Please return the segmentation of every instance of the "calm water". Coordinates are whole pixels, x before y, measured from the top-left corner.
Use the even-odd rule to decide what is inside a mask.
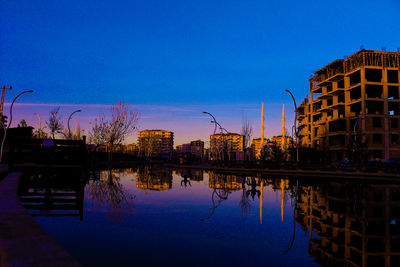
[[[237,175],[227,175],[210,172],[179,170],[148,166],[134,169],[101,171],[83,175],[79,173],[38,173],[23,179],[20,189],[21,199],[40,225],[66,248],[75,258],[86,266],[247,266],[255,264],[259,266],[286,266],[345,265],[400,266],[400,185],[337,183],[333,182],[324,184],[284,177],[260,177]]]

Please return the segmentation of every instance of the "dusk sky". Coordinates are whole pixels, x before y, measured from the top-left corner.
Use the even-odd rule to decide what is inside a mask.
[[[130,104],[142,113],[139,129],[154,128],[169,130],[175,132],[175,145],[199,138],[207,141],[213,128],[209,118],[200,112],[205,110],[213,113],[224,127],[233,132],[240,132],[242,116],[247,116],[254,127],[253,138],[259,137],[261,101],[265,101],[265,112],[266,136],[279,134],[282,104],[286,107],[286,128],[293,123],[293,105],[290,97],[284,90],[291,89],[299,104],[309,92],[308,79],[314,71],[336,59],[353,54],[363,45],[366,49],[396,51],[400,46],[400,1],[284,1],[153,1],[149,0],[139,1],[61,1],[10,1],[0,0],[0,86],[12,86],[14,90],[6,92],[6,101],[10,102],[22,90],[36,90],[33,94],[22,96],[15,108],[16,122],[24,117],[31,126],[38,126],[34,112],[39,112],[46,121],[50,109],[61,105],[61,112],[65,120],[72,111],[79,108],[84,111],[75,116],[85,129],[99,112],[106,112],[110,104],[120,101]],[[131,137],[129,141],[136,141],[136,137]]]

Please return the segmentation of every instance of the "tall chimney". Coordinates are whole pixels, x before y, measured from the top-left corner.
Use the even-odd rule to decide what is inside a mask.
[[[285,112],[284,105],[283,103],[282,116],[282,140],[281,144],[282,148],[281,146],[282,151],[284,151],[286,147],[285,144],[285,140],[286,142],[285,137]]]
[[[261,150],[264,144],[264,103],[262,102],[261,118]]]

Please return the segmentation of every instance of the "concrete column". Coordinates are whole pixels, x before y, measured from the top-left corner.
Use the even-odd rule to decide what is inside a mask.
[[[384,117],[383,118],[384,138],[384,155],[383,155],[385,160],[389,159],[390,143],[389,119],[388,106],[388,85],[387,72],[387,68],[383,68],[382,70],[382,74],[383,94],[384,106],[383,113]]]

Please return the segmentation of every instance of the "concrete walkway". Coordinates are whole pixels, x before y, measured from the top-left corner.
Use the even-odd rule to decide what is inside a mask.
[[[81,266],[77,261],[72,258],[58,242],[44,231],[35,221],[25,208],[21,204],[17,195],[17,187],[22,173],[10,173],[0,184],[0,266],[11,266],[15,267],[24,266]]]

